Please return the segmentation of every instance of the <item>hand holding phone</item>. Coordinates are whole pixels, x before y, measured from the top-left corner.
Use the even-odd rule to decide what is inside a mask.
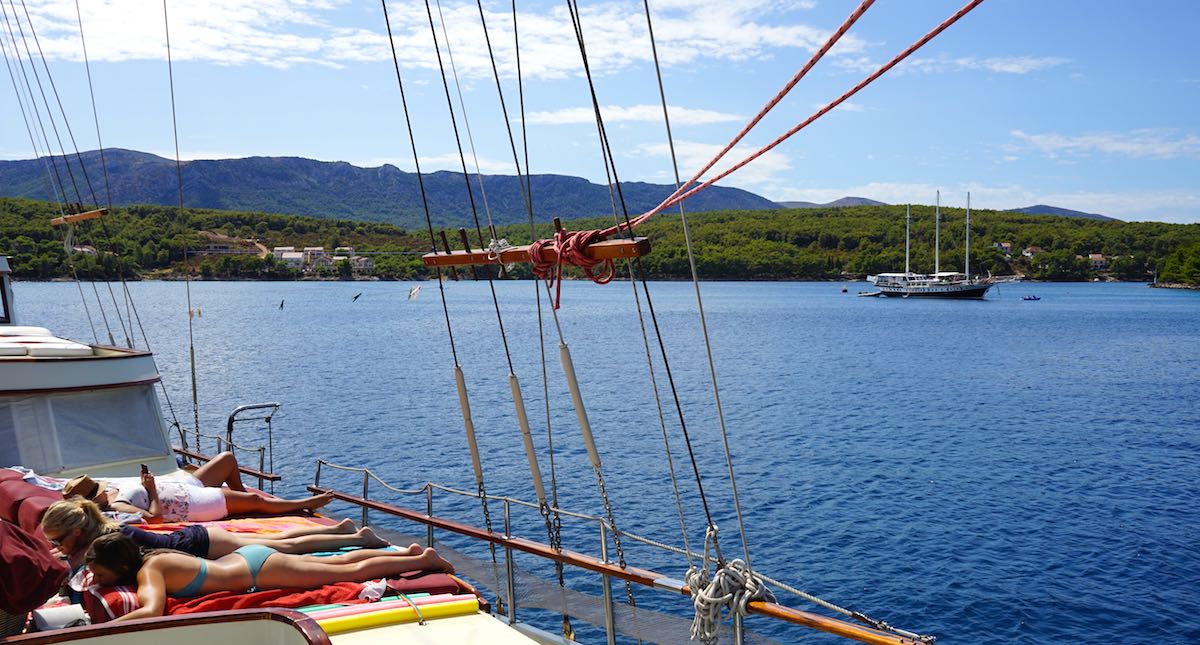
[[[140,470],[142,475],[147,474],[149,473],[149,469],[147,465],[145,464],[140,464]]]

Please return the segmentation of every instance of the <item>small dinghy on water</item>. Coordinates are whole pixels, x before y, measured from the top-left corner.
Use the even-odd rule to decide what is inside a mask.
[[[1042,299],[1039,296],[1035,295],[1028,295],[1022,297],[1022,300],[1027,301],[1038,301]]]

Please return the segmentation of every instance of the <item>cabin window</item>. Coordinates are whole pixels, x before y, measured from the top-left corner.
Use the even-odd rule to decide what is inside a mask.
[[[169,452],[156,397],[151,385],[44,395],[0,397],[0,465],[22,465],[40,473],[52,474],[61,471],[161,456]]]

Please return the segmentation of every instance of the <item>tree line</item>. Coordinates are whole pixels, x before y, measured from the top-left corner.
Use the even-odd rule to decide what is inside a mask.
[[[4,197],[0,202],[0,252],[10,254],[16,276],[40,280],[76,276],[87,279],[174,277],[186,271],[204,278],[295,279],[303,275],[266,255],[202,255],[210,240],[204,232],[257,241],[269,249],[276,246],[354,247],[357,252],[375,252],[375,276],[385,279],[424,279],[434,274],[420,262],[419,254],[431,249],[428,231],[411,232],[391,224],[235,211],[188,209],[151,205],[116,208],[107,217],[77,224],[72,246],[86,251],[66,251],[63,230],[50,226],[50,219],[60,214],[54,203]],[[905,269],[905,217],[903,205],[830,208],[707,212],[687,216],[699,274],[705,279],[844,279]],[[1114,279],[1171,282],[1200,286],[1200,224],[1110,221],[993,211],[972,211],[970,265],[971,274],[1020,275],[1042,280],[1086,280],[1101,276]],[[691,276],[684,233],[679,214],[663,213],[637,231],[651,240],[653,252],[638,262],[640,274],[653,279],[681,279]],[[940,236],[940,269],[965,270],[965,211],[944,208]],[[913,208],[910,265],[914,272],[934,271],[934,208],[919,206]],[[497,234],[516,245],[529,241],[528,225],[503,226]],[[595,218],[567,222],[571,230],[604,227],[612,222]],[[1108,267],[1098,271],[1087,257],[1094,252],[1105,255]],[[519,265],[510,275],[521,278],[530,276],[528,265]],[[326,269],[329,277],[346,277],[346,266]],[[549,237],[554,229],[548,224],[537,226],[537,235]],[[1042,249],[1031,258],[1021,255],[1028,246]],[[1001,241],[1010,243],[1011,254],[996,247]],[[448,239],[459,240],[458,231],[449,230]],[[478,246],[477,234],[470,230],[472,244]]]

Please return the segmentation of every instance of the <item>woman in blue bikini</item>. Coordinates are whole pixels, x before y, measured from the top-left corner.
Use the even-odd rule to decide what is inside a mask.
[[[431,548],[422,549],[417,543],[402,551],[360,550],[337,556],[322,557],[284,554],[262,545],[249,544],[218,560],[208,560],[174,551],[153,551],[144,555],[131,539],[119,533],[110,533],[95,540],[89,548],[85,559],[98,584],[107,585],[136,583],[140,608],[115,620],[130,620],[164,615],[166,596],[189,597],[220,591],[244,592],[265,589],[292,588],[311,589],[337,582],[367,580],[420,570],[452,573],[454,568]]]

